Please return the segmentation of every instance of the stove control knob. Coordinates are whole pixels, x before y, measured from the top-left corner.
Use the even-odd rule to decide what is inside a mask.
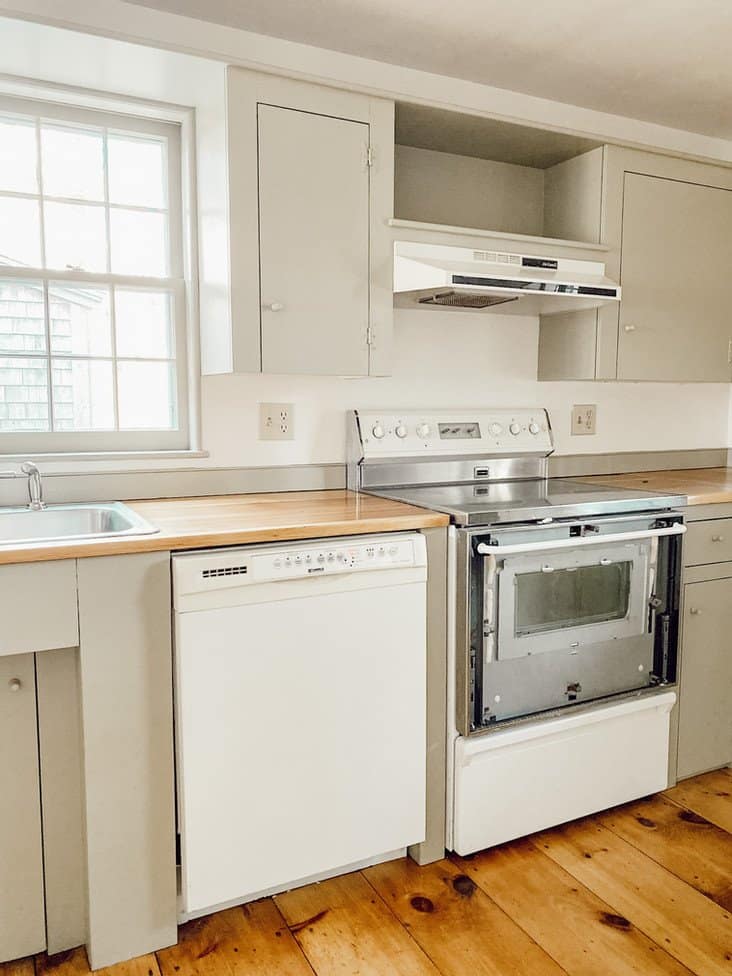
[[[535,422],[531,422],[529,425],[529,432],[533,435],[537,435],[540,431],[539,425]]]
[[[511,434],[515,436],[520,434],[521,430],[521,427],[519,423],[514,421],[510,425],[509,429]]]
[[[380,424],[378,423],[373,426],[372,430],[372,434],[374,438],[378,439],[382,439],[385,435],[385,428]]]
[[[416,431],[418,438],[424,438],[428,437],[431,433],[431,429],[429,425],[425,423],[417,425]]]
[[[396,436],[402,439],[406,437],[408,433],[407,427],[400,423],[395,429]]]
[[[489,425],[489,432],[492,436],[496,437],[500,436],[503,432],[503,427],[499,422],[494,422]]]

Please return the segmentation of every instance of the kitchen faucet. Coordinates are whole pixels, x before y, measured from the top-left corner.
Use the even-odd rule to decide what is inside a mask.
[[[28,509],[34,511],[41,511],[46,507],[43,501],[43,492],[41,475],[37,466],[31,461],[25,461],[21,466],[21,472],[28,477],[28,496],[29,498]],[[21,476],[16,470],[8,470],[6,471],[0,471],[0,479],[11,478],[13,479]]]
[[[31,461],[25,461],[21,466],[21,472],[28,476],[28,484],[29,508],[34,511],[39,511],[44,509],[42,480],[38,467]]]

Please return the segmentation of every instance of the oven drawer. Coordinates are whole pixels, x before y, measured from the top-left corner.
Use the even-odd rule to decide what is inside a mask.
[[[669,691],[473,738],[460,738],[455,742],[453,851],[465,855],[665,789],[668,783],[669,721],[676,694]]]
[[[684,565],[689,566],[720,562],[732,560],[732,519],[715,519],[688,523],[686,536],[684,544]]]

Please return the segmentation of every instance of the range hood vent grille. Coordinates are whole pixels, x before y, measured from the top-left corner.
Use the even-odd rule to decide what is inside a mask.
[[[495,296],[452,291],[448,291],[418,299],[420,304],[429,304],[457,308],[466,308],[481,309],[518,300],[518,296]]]

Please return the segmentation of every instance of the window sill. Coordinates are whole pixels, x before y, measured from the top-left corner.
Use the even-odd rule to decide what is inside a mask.
[[[68,452],[40,453],[31,451],[23,454],[0,454],[1,462],[21,462],[30,459],[34,461],[56,462],[71,461],[110,461],[147,460],[204,459],[210,456],[208,451],[198,450],[170,450],[168,451],[148,451]]]

